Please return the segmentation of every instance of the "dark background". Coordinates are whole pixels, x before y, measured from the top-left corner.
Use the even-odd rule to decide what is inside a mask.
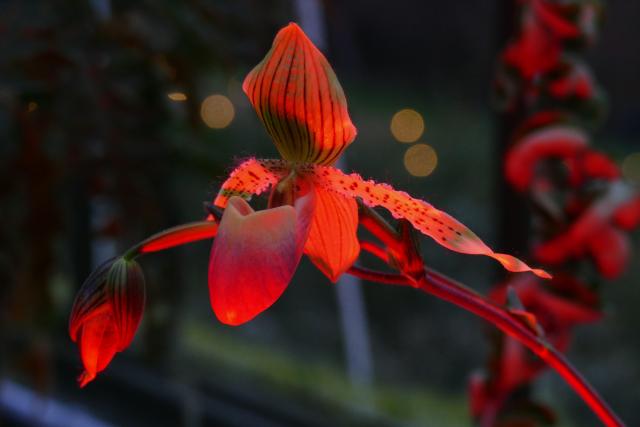
[[[304,259],[288,291],[272,308],[247,325],[231,329],[217,322],[208,304],[206,278],[209,243],[202,243],[143,258],[148,296],[144,320],[131,348],[117,356],[108,369],[82,391],[74,384],[81,365],[65,327],[75,291],[96,264],[158,230],[203,217],[202,202],[210,199],[230,168],[243,156],[273,157],[277,154],[239,87],[245,75],[266,53],[277,30],[297,17],[292,2],[236,0],[142,1],[13,1],[0,3],[0,425],[186,425],[412,425],[451,426],[470,425],[465,396],[468,374],[484,364],[488,349],[484,323],[454,307],[408,290],[363,283],[373,368],[372,377],[363,382],[348,376],[343,335],[334,287]],[[346,153],[348,168],[421,197],[460,219],[488,242],[506,252],[518,251],[497,240],[496,176],[500,173],[491,90],[496,55],[502,45],[511,10],[510,1],[328,1],[323,2],[328,56],[343,85],[359,137]],[[630,425],[639,425],[640,341],[637,336],[640,267],[636,232],[630,271],[605,288],[605,320],[579,329],[569,357]],[[630,153],[639,151],[640,50],[639,2],[608,0],[601,38],[586,55],[609,99],[609,116],[594,135],[593,144],[620,163]],[[438,168],[427,178],[412,177],[402,166],[407,144],[396,143],[388,129],[393,113],[411,107],[423,115],[427,128],[419,142],[429,143],[438,153]],[[425,240],[423,246],[426,263],[483,292],[503,276],[489,260],[450,253]],[[598,421],[555,374],[544,374],[536,394],[559,411],[562,425],[596,425]],[[226,129],[209,129],[200,118],[200,102],[213,93],[228,96],[235,108],[235,118]],[[187,95],[187,102],[173,102],[166,95],[177,91]]]

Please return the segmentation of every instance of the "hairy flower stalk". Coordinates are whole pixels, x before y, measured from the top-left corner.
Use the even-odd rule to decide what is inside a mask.
[[[248,159],[241,163],[223,184],[210,209],[208,220],[179,226],[153,236],[126,252],[122,262],[131,263],[135,257],[195,241],[214,237],[209,264],[209,292],[213,311],[221,322],[235,326],[249,321],[273,304],[285,290],[303,254],[307,256],[332,282],[345,272],[378,282],[412,286],[453,303],[489,321],[521,341],[557,369],[607,423],[615,418],[594,391],[523,321],[527,314],[511,312],[487,301],[484,297],[425,268],[416,246],[414,229],[447,248],[460,253],[485,255],[495,259],[508,270],[516,272],[531,272],[543,278],[551,277],[545,271],[532,268],[513,256],[494,252],[472,231],[449,215],[427,203],[388,185],[365,180],[355,174],[347,175],[331,166],[355,137],[356,131],[348,115],[345,96],[328,62],[296,24],[290,24],[278,33],[271,50],[264,59],[248,76],[242,86],[283,158],[276,160]],[[362,249],[374,253],[402,274],[383,273],[353,266]],[[246,200],[270,190],[269,209],[255,211]],[[377,206],[384,208],[401,222],[399,233],[370,209]],[[356,232],[360,224],[368,229],[383,243],[360,242]],[[216,208],[224,210],[220,217]]]

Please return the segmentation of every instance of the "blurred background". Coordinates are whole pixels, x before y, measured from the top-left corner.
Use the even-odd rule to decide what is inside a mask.
[[[68,314],[76,291],[94,267],[158,230],[204,217],[203,206],[238,160],[247,156],[273,158],[278,155],[240,88],[245,74],[266,55],[276,31],[290,21],[299,21],[330,60],[344,88],[359,138],[346,152],[346,168],[419,196],[457,217],[495,247],[519,255],[522,251],[499,241],[497,183],[501,170],[491,88],[498,51],[504,45],[513,7],[510,0],[454,2],[431,1],[243,0],[100,0],[44,1],[4,0],[0,10],[0,425],[95,426],[341,426],[471,426],[465,393],[470,372],[484,364],[488,352],[487,325],[459,309],[413,290],[349,281],[334,286],[305,259],[286,293],[274,306],[249,324],[233,328],[218,323],[209,307],[206,272],[210,242],[200,243],[142,258],[147,281],[147,309],[132,347],[117,356],[96,381],[80,391],[74,380],[82,369],[76,348],[67,335]],[[605,320],[578,330],[569,357],[630,425],[640,425],[639,400],[640,368],[639,310],[640,240],[636,232],[630,270],[605,288]],[[594,145],[621,164],[640,149],[640,100],[639,2],[610,0],[599,42],[587,53],[594,72],[609,97],[609,116],[594,138]],[[427,264],[484,293],[502,275],[487,258],[456,255],[425,240],[422,249]],[[545,373],[535,393],[560,412],[560,426],[598,425],[587,408],[554,373]]]

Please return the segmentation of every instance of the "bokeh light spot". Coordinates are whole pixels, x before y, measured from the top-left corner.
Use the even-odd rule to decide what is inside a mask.
[[[622,171],[625,178],[636,183],[640,184],[640,151],[629,155],[625,158],[622,164]]]
[[[429,145],[420,143],[412,146],[407,149],[404,156],[404,166],[411,175],[418,177],[425,177],[431,174],[436,168],[438,159],[436,151]]]
[[[167,95],[170,100],[178,102],[183,102],[187,100],[187,95],[181,92],[171,92],[173,93],[168,93]]]
[[[206,125],[215,129],[221,129],[227,127],[231,123],[234,118],[235,114],[234,108],[232,102],[226,96],[217,94],[208,97],[202,102],[201,109],[201,116]]]
[[[416,111],[411,109],[404,109],[395,113],[391,120],[390,129],[392,134],[397,141],[407,143],[416,142],[422,135],[425,128],[424,121],[422,115]]]

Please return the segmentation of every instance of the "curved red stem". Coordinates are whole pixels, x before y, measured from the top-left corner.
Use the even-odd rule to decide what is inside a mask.
[[[425,269],[425,274],[416,281],[401,274],[385,273],[354,266],[346,272],[366,280],[387,284],[411,286],[462,308],[486,320],[508,335],[519,341],[542,359],[558,373],[578,394],[607,427],[621,427],[625,425],[592,386],[588,382],[570,363],[563,354],[558,351],[542,338],[538,336],[511,315],[508,311],[462,285],[430,269]]]
[[[196,241],[215,237],[218,227],[218,223],[212,219],[211,220],[192,222],[167,229],[153,235],[132,247],[125,253],[124,258],[131,259],[139,255],[146,253],[156,252]]]
[[[584,401],[607,427],[621,427],[625,425],[599,394],[589,383],[570,363],[563,354],[558,351],[542,337],[530,329],[506,309],[498,305],[471,289],[431,269],[424,267],[423,273],[419,275],[404,274],[399,275],[366,270],[364,275],[363,268],[351,269],[347,272],[369,280],[390,284],[411,286],[451,303],[484,319],[528,348],[555,370]],[[401,235],[393,230],[384,219],[371,209],[361,205],[360,223],[384,243],[395,248],[404,246],[405,255],[418,249],[411,246],[409,241],[401,240]],[[373,245],[362,245],[363,249],[387,262],[387,257],[380,255],[384,252]],[[398,277],[404,277],[404,283]]]
[[[425,271],[425,275],[413,285],[417,288],[458,306],[488,321],[508,335],[519,341],[543,360],[550,366],[575,390],[606,426],[611,427],[619,427],[625,425],[592,386],[588,382],[570,363],[563,354],[558,351],[542,338],[538,336],[511,315],[508,311],[480,296],[460,289],[449,279],[432,271]]]

